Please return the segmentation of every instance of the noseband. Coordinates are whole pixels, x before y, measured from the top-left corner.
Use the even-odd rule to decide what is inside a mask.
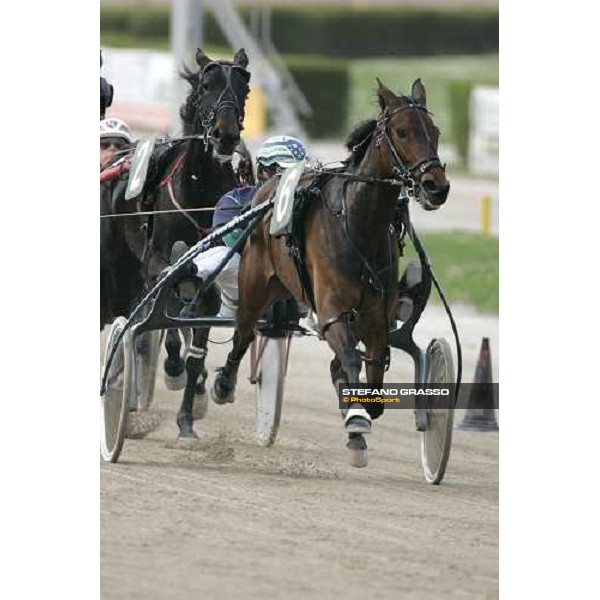
[[[384,112],[377,118],[377,127],[375,141],[377,149],[381,146],[382,141],[385,141],[395,164],[392,167],[393,176],[409,186],[412,190],[413,194],[418,197],[418,185],[426,172],[434,168],[439,168],[444,172],[446,165],[441,163],[437,154],[433,149],[433,146],[422,116],[421,111],[428,112],[425,106],[421,104],[409,102],[410,103],[390,111],[386,108]],[[388,126],[392,117],[401,112],[409,109],[416,110],[418,118],[425,135],[427,142],[428,156],[413,165],[407,165],[401,158],[394,145],[388,132]]]
[[[196,100],[196,106],[201,118],[201,122],[204,132],[204,138],[205,148],[208,149],[209,141],[213,141],[213,132],[218,114],[228,108],[233,109],[236,114],[240,130],[243,130],[244,112],[243,107],[240,107],[237,96],[232,84],[232,75],[236,70],[242,73],[248,82],[251,74],[241,66],[233,64],[225,64],[216,61],[212,61],[205,66],[200,76],[198,85],[201,86],[206,73],[210,69],[218,67],[223,71],[226,80],[226,84],[214,105],[208,114],[204,114],[202,103],[204,96],[199,93]]]

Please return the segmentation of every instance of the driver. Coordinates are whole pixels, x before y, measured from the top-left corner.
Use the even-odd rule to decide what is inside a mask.
[[[260,186],[275,175],[303,160],[308,160],[308,153],[305,145],[299,140],[291,136],[273,136],[266,140],[257,153],[257,178]],[[215,246],[197,256],[188,264],[189,270],[179,282],[178,291],[181,299],[190,300],[196,293],[196,281],[189,278],[195,275],[202,280],[211,275],[226,255],[228,250],[243,233],[243,229],[237,229],[223,237],[224,245]],[[258,186],[246,186],[234,189],[222,196],[216,204],[212,226],[217,229],[241,214],[250,204]],[[216,282],[221,292],[222,305],[218,316],[225,318],[235,318],[238,305],[238,275],[240,254],[235,253],[216,278]],[[171,265],[188,250],[184,242],[179,241],[174,244],[171,256]]]
[[[116,118],[109,118],[100,121],[100,169],[101,171],[111,163],[116,154],[123,150],[130,148],[132,143],[132,136],[130,128],[123,120]]]

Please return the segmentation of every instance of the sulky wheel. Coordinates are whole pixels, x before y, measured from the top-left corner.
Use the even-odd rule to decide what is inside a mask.
[[[101,457],[108,462],[117,462],[122,448],[125,435],[130,400],[134,390],[133,355],[132,340],[130,330],[127,330],[116,351],[107,377],[105,394],[101,396]],[[104,365],[106,365],[109,354],[126,322],[125,317],[117,317],[111,327],[106,346],[104,361]]]
[[[256,371],[256,431],[259,444],[265,446],[271,446],[275,442],[280,421],[287,361],[288,337],[273,338],[257,334],[256,341],[258,360]]]
[[[132,398],[133,404],[131,408],[143,411],[148,410],[151,406],[154,394],[156,379],[157,365],[160,351],[161,337],[161,331],[157,330],[155,331],[149,331],[141,335],[137,342],[135,383],[136,381],[136,397]]]
[[[427,425],[425,431],[420,433],[420,442],[421,460],[426,481],[431,484],[439,484],[443,478],[449,457],[452,439],[454,407],[449,406],[448,396],[433,396],[426,396],[427,408]],[[426,352],[426,384],[455,384],[455,379],[452,355],[448,342],[443,338],[431,340]]]

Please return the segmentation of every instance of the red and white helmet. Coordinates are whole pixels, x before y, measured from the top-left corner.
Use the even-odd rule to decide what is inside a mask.
[[[108,118],[100,121],[100,139],[107,138],[119,138],[123,139],[128,143],[132,143],[132,136],[130,128],[123,120],[116,118]]]

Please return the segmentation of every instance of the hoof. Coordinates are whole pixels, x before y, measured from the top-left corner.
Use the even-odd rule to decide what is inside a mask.
[[[226,376],[223,374],[223,370],[218,371],[218,372],[211,390],[211,399],[217,404],[221,405],[234,402],[235,398],[235,380],[232,382],[227,380]]]
[[[130,413],[127,422],[125,437],[128,439],[142,439],[159,428],[162,422],[164,415],[160,413],[143,411],[145,412]]]
[[[362,436],[363,435],[354,435],[349,440],[347,444],[348,452],[349,450],[348,458],[350,465],[357,468],[365,468],[368,464],[368,451],[366,442]]]
[[[208,394],[205,392],[201,394],[196,394],[194,404],[193,414],[194,420],[201,420],[205,418],[207,413],[208,407]]]
[[[177,424],[179,428],[178,440],[183,441],[193,440],[197,439],[197,436],[193,429],[193,419],[191,415],[178,415],[177,420]]]
[[[347,421],[346,426],[346,430],[348,433],[361,434],[371,433],[371,423],[366,419],[358,416],[352,418]]]
[[[232,403],[235,401],[235,397],[234,392],[226,393],[224,395],[220,395],[225,393],[221,391],[217,391],[216,386],[212,386],[210,394],[211,398],[215,403],[219,405],[223,405],[228,403]]]
[[[371,418],[368,412],[358,403],[353,403],[345,414],[344,425],[348,434],[363,434],[371,432]]]
[[[169,375],[165,372],[164,377],[164,382],[167,389],[173,391],[177,391],[181,390],[185,388],[187,379],[187,375],[185,371],[178,375],[173,377]]]
[[[173,391],[176,391],[184,389],[187,381],[187,374],[185,368],[185,362],[179,357],[175,359],[166,358],[164,364],[164,380],[166,388]]]

